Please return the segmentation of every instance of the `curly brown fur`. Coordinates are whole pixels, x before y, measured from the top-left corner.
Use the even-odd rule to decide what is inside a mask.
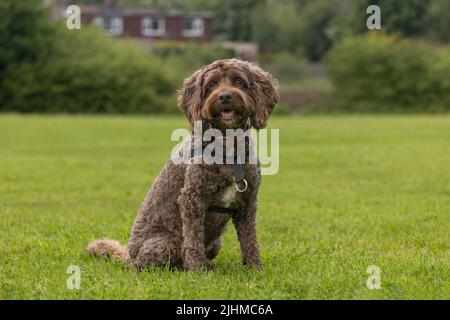
[[[88,252],[107,258],[118,257],[141,270],[150,266],[164,266],[168,265],[188,270],[211,269],[211,260],[217,256],[222,245],[222,236],[230,219],[236,228],[244,264],[258,268],[262,266],[256,232],[257,195],[261,180],[260,168],[259,164],[244,163],[245,178],[248,183],[248,189],[242,193],[236,192],[234,184],[234,174],[232,166],[227,164],[176,164],[170,159],[154,183],[142,204],[134,225],[128,245],[128,252],[116,242],[111,240],[95,241],[88,246]],[[256,129],[263,128],[278,100],[277,82],[272,76],[253,64],[235,59],[226,59],[217,61],[200,69],[184,81],[184,85],[179,93],[178,104],[192,125],[198,120],[205,124],[204,129],[208,126],[222,131],[228,128],[246,128],[249,123]],[[226,207],[235,211],[234,215],[214,212],[213,207]]]

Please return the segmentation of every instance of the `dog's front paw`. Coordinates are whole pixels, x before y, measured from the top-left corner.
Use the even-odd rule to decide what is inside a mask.
[[[213,264],[206,259],[186,259],[184,263],[183,267],[185,271],[207,271],[212,269],[213,268]]]
[[[263,271],[264,268],[261,260],[255,260],[253,261],[244,261],[243,263],[245,266],[253,268],[258,271]]]

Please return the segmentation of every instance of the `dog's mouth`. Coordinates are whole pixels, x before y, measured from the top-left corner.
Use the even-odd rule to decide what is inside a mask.
[[[236,111],[232,108],[227,108],[229,107],[225,108],[220,112],[220,116],[223,121],[230,121],[235,119],[237,115]]]
[[[232,129],[241,128],[244,124],[245,119],[248,117],[246,109],[243,105],[239,104],[231,104],[227,105],[218,105],[213,108],[209,110],[205,107],[205,111],[209,111],[211,115],[205,115],[205,118],[209,119],[210,122],[213,127],[219,129]]]

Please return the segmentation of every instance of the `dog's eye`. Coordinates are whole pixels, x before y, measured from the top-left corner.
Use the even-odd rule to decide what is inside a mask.
[[[244,80],[240,79],[241,78],[236,78],[234,81],[234,82],[236,86],[240,86],[246,88],[247,86]]]
[[[217,83],[216,81],[212,81],[208,83],[206,88],[208,91],[213,89]]]

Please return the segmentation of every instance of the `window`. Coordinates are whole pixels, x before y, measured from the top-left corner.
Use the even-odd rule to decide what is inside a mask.
[[[105,28],[106,29],[108,33],[115,35],[119,35],[122,33],[123,29],[123,22],[122,18],[118,17],[112,17],[108,19],[106,19]]]
[[[114,35],[119,35],[122,33],[123,29],[123,21],[121,17],[104,17],[98,16],[94,18],[93,23],[98,27],[104,28],[109,34]]]
[[[163,18],[147,17],[148,18],[143,18],[141,21],[141,26],[142,34],[145,36],[160,36],[164,34],[165,32],[165,22]]]
[[[103,17],[98,16],[93,19],[93,24],[98,27],[101,28],[105,27],[104,26],[104,24]]]
[[[204,29],[204,24],[203,19],[199,18],[191,18],[193,19],[189,19],[185,20],[184,28],[182,32],[182,35],[186,37],[199,37],[203,35]]]

